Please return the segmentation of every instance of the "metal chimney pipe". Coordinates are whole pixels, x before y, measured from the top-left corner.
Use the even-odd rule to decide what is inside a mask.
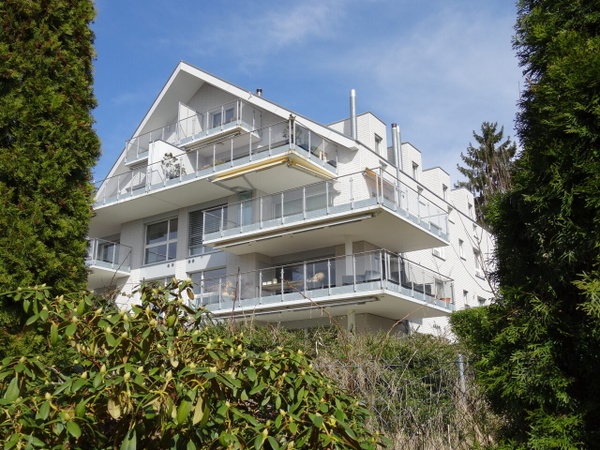
[[[355,141],[357,138],[357,128],[356,105],[356,93],[355,89],[351,89],[350,94],[350,116],[351,136]]]
[[[393,150],[395,161],[397,177],[399,180],[400,176],[400,173],[402,169],[402,153],[401,144],[400,129],[396,123],[392,123],[392,142]]]

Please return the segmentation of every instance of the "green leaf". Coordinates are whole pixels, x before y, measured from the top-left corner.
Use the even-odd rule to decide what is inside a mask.
[[[7,450],[11,449],[12,448],[16,445],[20,438],[19,434],[18,433],[14,433],[8,440],[4,445],[4,449]]]
[[[121,445],[120,450],[136,450],[137,444],[136,432],[134,428],[127,433],[127,434]]]
[[[255,381],[257,377],[256,370],[252,367],[248,367],[246,371],[247,375],[249,380],[253,382]]]
[[[50,402],[46,401],[41,404],[41,405],[37,414],[36,413],[36,418],[38,418],[45,421],[48,417],[50,410]]]
[[[186,450],[196,450],[197,448],[195,444],[192,440],[189,440],[186,446]]]
[[[85,299],[82,299],[79,303],[76,311],[78,316],[80,316],[84,313],[85,309]]]
[[[84,418],[85,416],[86,402],[85,400],[81,400],[77,405],[75,408],[75,411],[76,417],[80,418]]]
[[[11,381],[8,386],[8,387],[4,396],[4,399],[8,402],[13,402],[19,397],[20,391],[18,384],[18,378],[15,376]]]
[[[323,423],[323,416],[322,416],[319,414],[309,414],[309,416],[311,420],[316,427],[321,427]]]
[[[38,314],[35,314],[30,317],[29,318],[26,322],[26,326],[28,326],[34,323],[38,320],[39,316]]]
[[[196,394],[196,390],[193,390],[185,396],[181,402],[178,408],[177,412],[176,421],[178,424],[182,424],[185,422],[191,411],[193,402],[195,398]]]
[[[77,439],[81,436],[81,429],[77,423],[73,421],[69,421],[68,423],[67,421],[66,427],[68,431],[71,435]]]
[[[273,450],[278,450],[280,449],[280,445],[279,444],[273,436],[268,436],[268,438],[267,439]]]
[[[54,346],[58,340],[58,326],[55,324],[57,323],[52,323],[51,327],[50,328],[50,341]]]
[[[71,336],[75,333],[77,329],[77,325],[74,323],[70,323],[65,329],[65,335],[67,336]]]
[[[254,445],[255,450],[258,450],[262,448],[265,441],[265,436],[261,433],[255,438]]]
[[[106,334],[106,340],[108,344],[112,347],[115,347],[117,341],[113,335],[111,334]]]

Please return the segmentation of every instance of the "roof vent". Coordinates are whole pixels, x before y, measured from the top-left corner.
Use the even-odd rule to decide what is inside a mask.
[[[263,90],[261,89],[263,88],[257,88],[256,90],[256,94],[258,97],[262,97]]]

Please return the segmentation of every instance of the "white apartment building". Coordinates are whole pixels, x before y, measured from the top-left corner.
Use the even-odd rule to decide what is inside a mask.
[[[90,226],[89,289],[118,292],[117,303],[137,301],[129,294],[142,282],[175,278],[193,280],[195,296],[192,304],[205,306],[217,318],[233,318],[261,323],[280,323],[295,329],[329,324],[331,319],[358,332],[382,330],[444,332],[450,311],[486,303],[493,296],[485,275],[485,262],[491,251],[491,236],[474,222],[473,196],[464,189],[452,190],[448,174],[440,168],[423,170],[420,151],[408,143],[401,143],[399,130],[395,123],[390,129],[372,113],[357,114],[354,90],[350,96],[350,118],[325,126],[263,98],[261,91],[249,92],[183,62],[178,65],[113,166],[107,178],[98,183],[94,217]]]

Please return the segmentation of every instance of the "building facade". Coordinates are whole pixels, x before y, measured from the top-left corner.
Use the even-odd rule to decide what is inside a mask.
[[[89,287],[99,292],[115,292],[120,305],[137,301],[130,293],[143,282],[176,278],[193,280],[195,298],[191,303],[208,308],[216,318],[233,318],[261,323],[280,323],[293,328],[328,325],[332,319],[357,332],[382,330],[444,332],[450,311],[489,302],[492,293],[484,271],[492,246],[489,234],[474,222],[473,197],[466,189],[452,190],[448,174],[439,168],[423,170],[420,151],[408,143],[401,143],[399,130],[394,124],[390,129],[372,113],[356,114],[354,91],[350,95],[350,118],[328,125],[320,124],[265,99],[260,91],[251,93],[185,63],[180,62],[106,177],[96,185],[95,216],[90,226]]]

